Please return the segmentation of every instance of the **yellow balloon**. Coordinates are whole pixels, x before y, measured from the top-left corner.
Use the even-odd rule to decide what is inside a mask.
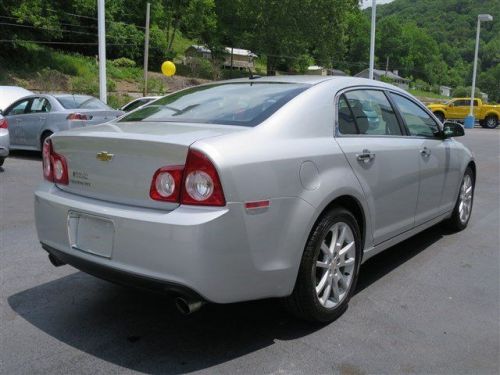
[[[162,73],[166,76],[169,77],[174,75],[176,71],[176,67],[174,63],[170,61],[166,61],[162,63],[161,68]]]

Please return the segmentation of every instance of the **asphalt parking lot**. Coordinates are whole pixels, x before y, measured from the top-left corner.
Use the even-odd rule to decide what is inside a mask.
[[[500,130],[470,129],[462,140],[475,152],[478,168],[478,178],[473,212],[469,227],[461,233],[450,233],[440,226],[432,228],[390,249],[369,261],[362,267],[359,285],[346,313],[334,323],[322,326],[304,323],[288,316],[277,301],[271,300],[222,306],[210,305],[188,317],[179,315],[170,299],[113,285],[77,271],[69,266],[54,268],[37,241],[33,217],[33,191],[41,178],[41,163],[39,154],[15,152],[0,169],[0,374],[67,373],[151,373],[168,374],[191,373],[220,374],[331,374],[397,373],[498,374],[500,367]]]

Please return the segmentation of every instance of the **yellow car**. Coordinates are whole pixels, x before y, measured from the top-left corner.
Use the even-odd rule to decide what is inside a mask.
[[[427,106],[442,123],[445,120],[458,120],[463,121],[468,115],[470,111],[470,98],[455,98],[445,103],[432,103]],[[500,113],[500,105],[494,105],[484,104],[482,100],[476,98],[474,101],[474,116],[480,123],[481,127],[493,129],[499,125]]]

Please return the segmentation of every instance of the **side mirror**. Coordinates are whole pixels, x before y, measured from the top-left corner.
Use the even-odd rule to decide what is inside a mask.
[[[444,138],[458,137],[463,136],[466,134],[462,125],[456,122],[445,122],[443,126],[443,132]]]

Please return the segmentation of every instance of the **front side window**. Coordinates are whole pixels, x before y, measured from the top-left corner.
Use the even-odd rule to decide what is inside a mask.
[[[286,103],[309,87],[309,85],[295,83],[243,82],[239,83],[214,84],[189,88],[159,99],[123,117],[119,122],[145,122],[149,121],[160,122],[205,123],[227,125],[235,125],[252,127],[257,125],[270,116]]]
[[[378,90],[356,90],[347,92],[340,98],[338,106],[339,130],[340,134],[382,135],[387,136],[402,135],[401,127],[399,125],[397,118],[393,109],[387,98],[383,92]]]
[[[440,130],[438,124],[432,119],[430,115],[419,106],[410,100],[400,95],[391,93],[391,97],[398,109],[410,133],[410,135],[415,136],[434,137],[439,134]]]

